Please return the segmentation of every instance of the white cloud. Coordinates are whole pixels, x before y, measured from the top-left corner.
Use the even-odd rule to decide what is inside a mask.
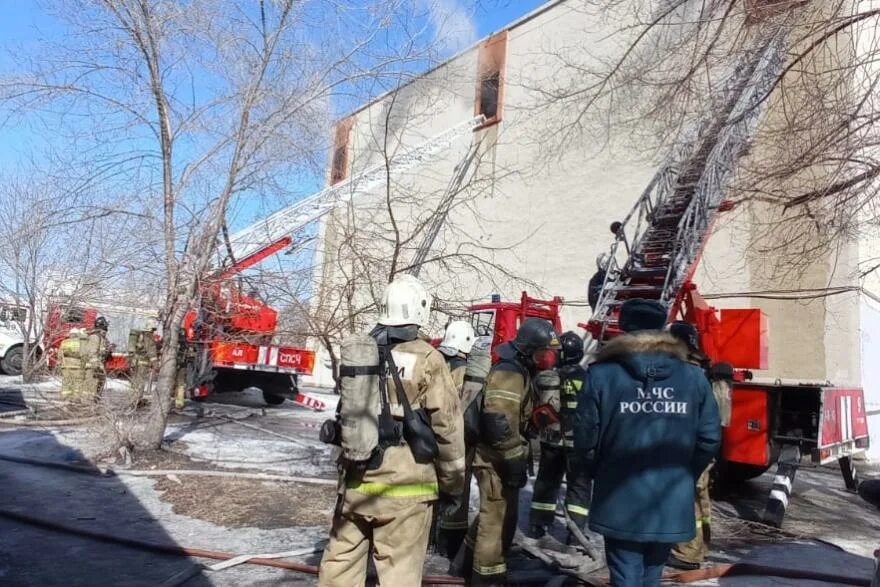
[[[439,49],[448,56],[474,43],[477,39],[477,30],[473,10],[467,8],[457,0],[419,0],[427,11]]]

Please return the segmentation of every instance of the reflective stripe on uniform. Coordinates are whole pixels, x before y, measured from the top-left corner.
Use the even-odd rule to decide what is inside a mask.
[[[567,448],[574,448],[574,441],[572,440],[566,439],[564,440],[563,441],[563,446]]]
[[[518,458],[524,455],[524,448],[521,446],[517,446],[501,453],[504,460],[509,460],[514,458]]]
[[[581,506],[570,504],[566,504],[566,509],[571,513],[583,516],[587,516],[589,513],[589,508]]]
[[[437,496],[439,487],[437,483],[393,485],[380,483],[366,482],[360,483],[350,482],[345,485],[348,489],[353,490],[366,495],[397,498]]]
[[[489,566],[484,566],[480,565],[475,562],[473,566],[473,570],[477,573],[484,576],[491,575],[495,575],[502,574],[506,573],[506,564],[502,563],[497,565]]]
[[[564,403],[564,407],[568,409],[577,409],[578,405],[577,401],[567,401],[565,402]]]
[[[461,530],[469,528],[469,523],[465,520],[466,521],[448,520],[444,518],[439,521],[439,528],[447,530]]]
[[[711,522],[711,517],[709,516],[704,516],[704,517],[697,519],[704,525],[709,525]]]
[[[698,529],[702,528],[703,524],[703,520],[701,518],[697,518],[695,521],[696,527]]]
[[[485,400],[496,398],[519,403],[522,399],[520,395],[514,392],[510,392],[505,390],[493,389],[491,390],[487,390],[484,395]]]
[[[532,501],[531,505],[531,509],[543,511],[549,511],[553,512],[556,508],[556,503],[545,503]]]

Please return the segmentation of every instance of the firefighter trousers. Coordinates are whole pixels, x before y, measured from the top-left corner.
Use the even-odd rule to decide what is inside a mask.
[[[472,558],[472,576],[474,584],[504,584],[507,570],[505,556],[513,541],[518,521],[518,505],[519,489],[505,487],[500,476],[495,468],[491,466],[474,467],[480,494],[480,508],[478,516],[470,526],[466,540],[468,555],[466,559]]]
[[[590,480],[581,467],[575,466],[572,448],[542,442],[539,468],[535,482],[530,510],[530,527],[535,528],[548,528],[553,524],[557,501],[557,495],[564,477],[566,480],[565,507],[573,522],[581,529],[585,527],[591,499],[592,487]]]
[[[469,527],[469,501],[471,480],[473,475],[474,448],[467,448],[465,459],[465,481],[464,488],[459,505],[451,514],[441,518],[438,523],[439,545],[450,559],[455,557],[465,538]]]
[[[710,524],[711,520],[711,501],[709,495],[709,483],[711,466],[710,464],[697,480],[695,496],[695,512],[696,534],[695,538],[688,542],[675,545],[672,551],[673,556],[682,561],[690,563],[699,564],[704,561],[709,551],[708,545],[711,534]]]
[[[362,586],[367,582],[368,557],[372,554],[379,585],[392,587],[401,586],[417,586],[421,584],[424,563],[426,556],[434,502],[405,501],[393,498],[373,497],[365,508],[350,507],[351,502],[343,499],[344,504],[334,517],[328,542],[320,565],[318,586],[325,587]]]

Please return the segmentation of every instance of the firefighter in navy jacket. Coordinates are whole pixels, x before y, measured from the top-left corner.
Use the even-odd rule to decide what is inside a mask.
[[[715,456],[720,446],[721,430],[717,405],[707,379],[700,368],[687,362],[688,350],[683,342],[660,330],[668,317],[666,309],[657,301],[634,299],[626,302],[620,310],[619,325],[627,334],[616,337],[604,346],[588,369],[575,423],[575,444],[594,483],[589,527],[605,537],[607,559],[613,585],[659,585],[660,576],[673,544],[690,540],[695,536],[694,501],[695,481]]]

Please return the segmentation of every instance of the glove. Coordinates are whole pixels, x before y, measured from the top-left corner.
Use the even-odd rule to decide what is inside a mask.
[[[527,484],[528,474],[528,464],[525,456],[502,461],[501,474],[502,482],[505,487],[513,489],[520,489]]]
[[[440,491],[438,501],[435,507],[435,513],[438,518],[442,519],[452,515],[460,506],[462,500],[460,495],[452,495]]]

